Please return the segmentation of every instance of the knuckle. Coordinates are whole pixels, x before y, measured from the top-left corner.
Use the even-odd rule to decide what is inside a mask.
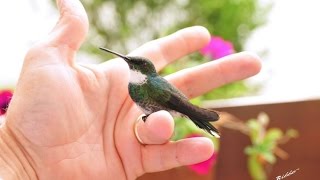
[[[31,47],[27,52],[24,59],[26,61],[31,61],[41,59],[48,58],[50,55],[50,53],[53,49],[53,47],[51,47],[45,44],[46,43],[39,42]]]
[[[39,53],[42,53],[43,52],[43,48],[42,45],[38,44],[36,44],[32,46],[27,52],[25,58],[26,60],[30,59],[34,59],[35,57],[39,55]]]

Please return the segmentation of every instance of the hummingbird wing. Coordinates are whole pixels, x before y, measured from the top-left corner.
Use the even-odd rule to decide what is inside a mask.
[[[219,117],[218,113],[215,111],[199,107],[190,103],[188,98],[181,92],[175,87],[168,82],[168,81],[163,78],[159,76],[157,80],[151,82],[153,88],[159,89],[158,90],[155,96],[153,97],[155,101],[160,102],[167,102],[164,104],[168,104],[172,107],[167,107],[169,108],[176,111],[191,117],[193,117],[198,119],[202,119],[204,121],[216,121],[220,118]]]
[[[156,77],[160,79],[151,82],[153,87],[158,89],[157,93],[154,94],[152,98],[156,101],[162,103],[162,107],[163,106],[183,114],[187,116],[200,128],[205,130],[214,136],[219,137],[219,133],[217,129],[213,125],[208,122],[211,121],[218,121],[219,117],[218,113],[212,110],[201,108],[196,106],[189,102],[185,95],[163,78],[161,77]]]
[[[219,138],[220,137],[219,132],[210,122],[211,121],[215,121],[219,119],[219,115],[214,111],[213,111],[206,109],[201,108],[194,105],[187,101],[186,102],[174,94],[171,94],[169,101],[166,103],[168,107],[169,108],[179,112],[186,115],[187,116],[200,128],[206,131],[212,135]]]

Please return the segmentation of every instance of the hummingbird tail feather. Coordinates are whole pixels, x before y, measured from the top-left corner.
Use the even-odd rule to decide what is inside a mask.
[[[200,128],[204,130],[210,134],[218,138],[220,138],[220,134],[218,130],[208,121],[205,121],[197,119],[193,117],[189,117],[191,116],[188,117]]]

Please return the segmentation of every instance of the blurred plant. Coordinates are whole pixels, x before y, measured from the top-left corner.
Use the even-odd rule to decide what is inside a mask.
[[[195,1],[187,0],[160,1],[158,0],[139,1],[130,0],[82,0],[88,14],[90,25],[88,40],[82,45],[82,50],[106,60],[106,56],[113,57],[100,52],[97,47],[100,46],[105,46],[122,53],[126,53],[144,43],[154,39],[162,37],[185,27],[196,25],[201,25],[207,28],[214,36],[207,47],[201,50],[201,53],[206,55],[210,53],[209,59],[197,53],[192,54],[191,56],[185,57],[167,67],[160,72],[163,75],[167,75],[183,69],[201,64],[209,60],[216,59],[234,52],[241,51],[247,38],[254,29],[262,25],[266,22],[266,14],[271,9],[271,4],[266,4],[262,5],[259,0],[229,0],[217,1],[199,0]],[[198,101],[229,98],[243,96],[256,92],[257,87],[249,87],[243,80],[220,87],[198,98]],[[220,45],[227,48],[220,48]]]
[[[223,113],[223,122],[218,122],[220,126],[231,129],[237,130],[249,136],[252,144],[246,147],[244,152],[249,156],[247,161],[248,165],[248,170],[251,177],[256,180],[263,180],[267,179],[267,174],[266,167],[269,167],[275,164],[277,159],[276,156],[286,160],[289,156],[286,152],[279,147],[280,144],[284,144],[288,142],[291,138],[297,138],[299,134],[297,130],[293,129],[289,129],[284,133],[278,128],[271,128],[267,129],[269,122],[269,118],[266,113],[260,113],[256,119],[251,119],[244,123],[235,117],[227,113]]]
[[[276,154],[280,157],[285,159],[288,157],[287,153],[282,150],[278,147],[278,144],[286,142],[290,139],[298,137],[298,132],[293,129],[288,129],[285,134],[278,128],[274,128],[266,129],[269,122],[269,117],[264,113],[260,113],[257,119],[253,119],[249,120],[246,124],[249,129],[249,134],[252,145],[246,147],[245,152],[248,156],[248,166],[250,174],[253,179],[262,180],[267,178],[265,167],[267,164],[274,165],[276,162]]]
[[[171,1],[155,0],[144,1],[140,0],[83,0],[82,2],[87,12],[90,24],[88,37],[81,50],[95,57],[105,60],[114,56],[101,53],[97,47],[101,46],[105,46],[124,54],[129,51],[136,48],[142,44],[151,40],[162,37],[185,27],[196,25],[201,25],[207,28],[214,36],[206,49],[202,49],[201,53],[207,55],[211,56],[210,59],[217,59],[233,52],[241,51],[247,38],[254,29],[262,25],[266,22],[266,15],[273,5],[270,3],[262,3],[258,0],[229,0],[217,1],[199,0],[195,1],[187,0],[175,0]],[[256,87],[253,88],[246,85],[243,81],[226,85],[199,98],[199,100],[231,98],[245,95],[256,92]],[[171,74],[182,69],[197,65],[209,60],[196,52],[190,56],[185,57],[170,66],[166,67],[161,73],[163,75]],[[220,48],[221,44],[232,51]],[[216,47],[216,51],[213,55],[210,51]],[[225,41],[230,43],[226,46]]]
[[[155,0],[141,1],[143,0],[83,0],[82,2],[88,14],[90,25],[89,35],[88,39],[83,46],[81,50],[100,56],[98,46],[106,46],[116,51],[125,53],[148,41],[167,35],[182,28],[195,25],[201,25],[207,27],[211,33],[224,38],[234,43],[236,51],[241,51],[243,44],[252,31],[266,22],[266,14],[272,5],[264,3],[264,6],[257,0],[229,0],[217,1],[199,0],[195,1],[187,0],[175,0],[171,1]],[[106,55],[104,54],[100,57],[105,59]]]

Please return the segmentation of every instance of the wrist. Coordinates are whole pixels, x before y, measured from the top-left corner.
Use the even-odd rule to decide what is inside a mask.
[[[35,172],[32,167],[25,154],[23,149],[16,140],[12,134],[11,134],[9,129],[4,125],[0,128],[0,179],[37,179]]]

